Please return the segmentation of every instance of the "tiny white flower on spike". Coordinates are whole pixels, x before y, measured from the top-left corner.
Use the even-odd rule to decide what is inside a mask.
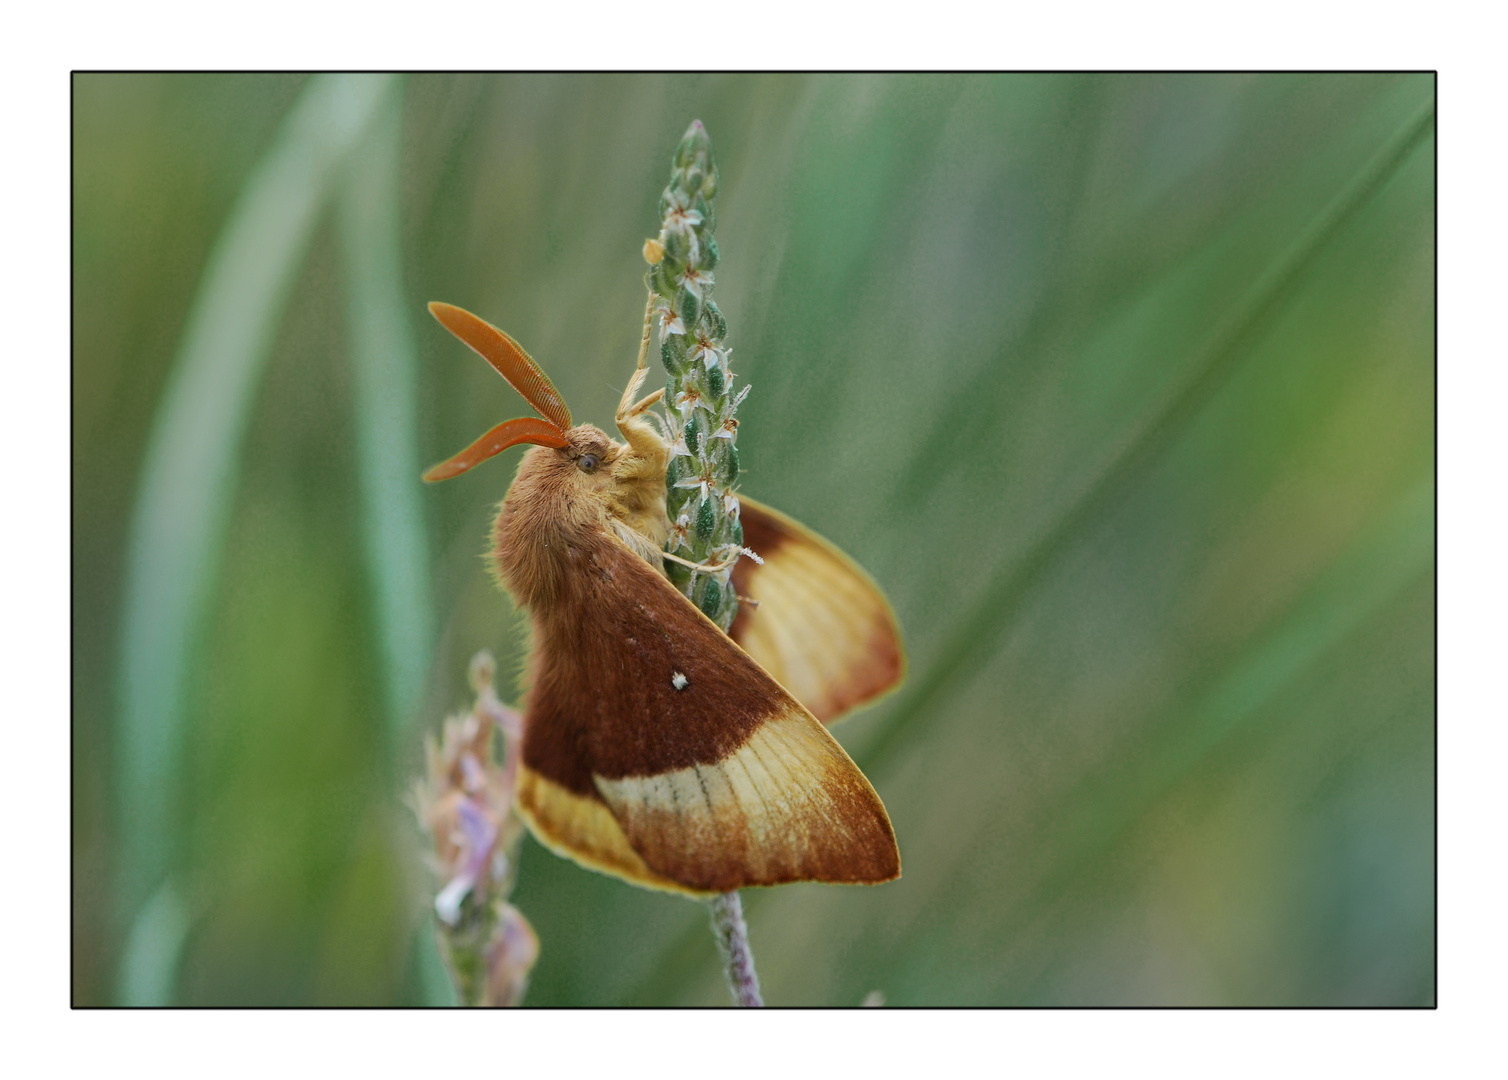
[[[730,440],[734,439],[738,425],[737,419],[730,416],[724,418],[718,429],[712,436],[712,438],[725,438]]]
[[[661,321],[660,339],[662,344],[668,335],[685,333],[684,324],[669,302],[663,298],[658,298],[655,304],[654,311]]]
[[[709,462],[704,467],[700,476],[679,480],[676,485],[677,488],[692,489],[699,489],[699,502],[708,499],[709,490],[716,490],[717,480],[713,473],[713,465]]]
[[[684,426],[675,426],[672,420],[672,432],[674,440],[671,446],[672,456],[693,456],[686,443]]]
[[[692,409],[702,403],[702,397],[698,389],[693,385],[688,385],[683,392],[676,397],[674,403],[675,408],[682,414],[683,418],[689,418]]]
[[[725,514],[731,516],[736,520],[739,512],[740,506],[736,493],[730,490],[723,493],[723,507]]]
[[[710,369],[714,364],[723,368],[726,375],[726,350],[719,347],[704,336],[699,336],[698,341],[691,355],[694,361],[700,361],[705,367]]]
[[[683,239],[686,245],[685,258],[690,262],[700,262],[700,244],[694,226],[702,224],[702,216],[699,211],[691,208],[689,198],[684,191],[668,191],[668,205],[662,223],[660,242],[664,245],[671,233]]]
[[[689,265],[678,280],[678,284],[686,288],[700,299],[704,296],[704,289],[710,288],[714,283],[714,276],[712,272],[707,270],[700,270]]]
[[[702,218],[700,212],[690,207],[686,194],[682,191],[671,191],[669,195],[669,204],[663,220],[663,227],[665,231],[685,232],[695,225],[701,224]]]

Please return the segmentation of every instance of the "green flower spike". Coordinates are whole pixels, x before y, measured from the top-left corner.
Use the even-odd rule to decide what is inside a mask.
[[[715,219],[712,205],[719,179],[709,138],[699,121],[694,121],[676,149],[670,180],[660,199],[660,236],[645,243],[645,258],[652,264],[648,282],[655,297],[653,309],[659,325],[660,355],[668,376],[666,395],[673,452],[666,479],[668,516],[673,525],[665,550],[700,566],[667,563],[670,577],[692,601],[726,632],[739,607],[730,579],[743,545],[738,500],[733,487],[740,469],[735,411],[750,388],[734,389],[726,337],[728,324],[712,298],[719,253],[713,234]]]

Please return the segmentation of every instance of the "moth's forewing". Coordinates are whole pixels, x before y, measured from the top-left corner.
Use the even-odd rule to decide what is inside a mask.
[[[536,838],[543,846],[592,870],[609,874],[643,887],[699,895],[712,895],[705,890],[694,889],[654,872],[632,847],[609,807],[595,792],[579,793],[549,779],[524,764],[519,768],[516,792],[516,808]]]
[[[868,781],[812,714],[651,567],[616,538],[599,531],[583,542],[569,592],[547,611],[536,612],[518,805],[543,842],[589,866],[643,885],[703,894],[800,880],[877,883],[899,876],[899,857],[888,815]]]
[[[736,642],[820,721],[827,723],[897,687],[905,677],[906,660],[897,620],[886,598],[872,578],[840,549],[793,519],[740,494],[744,544],[764,560],[763,566],[748,558],[740,559],[732,574],[735,592],[758,602],[758,607],[742,603],[729,633]]]

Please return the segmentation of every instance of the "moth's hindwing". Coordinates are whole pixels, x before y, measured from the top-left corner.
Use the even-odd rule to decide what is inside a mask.
[[[904,680],[906,663],[898,624],[890,605],[874,580],[840,549],[787,516],[740,495],[744,543],[763,559],[763,566],[748,558],[740,559],[731,576],[736,593],[757,601],[757,607],[741,603],[730,633],[733,639],[817,718],[826,724],[898,686]]]

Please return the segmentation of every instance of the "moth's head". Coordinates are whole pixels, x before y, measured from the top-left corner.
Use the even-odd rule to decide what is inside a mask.
[[[591,497],[604,495],[615,486],[615,468],[629,448],[625,445],[610,438],[605,432],[591,424],[581,424],[564,431],[562,446],[541,445],[529,452],[520,466],[517,482],[528,487],[545,488],[558,495],[568,497]]]

